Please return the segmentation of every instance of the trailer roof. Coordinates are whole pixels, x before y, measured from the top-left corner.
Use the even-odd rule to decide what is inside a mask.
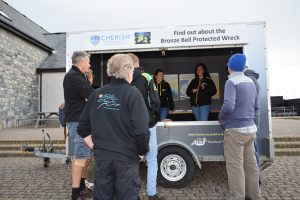
[[[106,31],[110,31],[127,30],[143,29],[152,28],[159,28],[182,27],[189,27],[198,26],[215,25],[231,25],[242,24],[251,25],[258,24],[262,24],[266,25],[266,21],[258,21],[254,22],[241,22],[225,23],[207,24],[198,24],[188,25],[170,26],[162,26],[144,27],[134,27],[128,28],[110,29],[98,29],[88,30],[82,31],[84,30],[72,31],[66,32],[66,34],[78,34],[86,32]]]

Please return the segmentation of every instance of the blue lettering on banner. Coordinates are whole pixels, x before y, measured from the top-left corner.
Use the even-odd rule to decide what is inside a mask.
[[[130,42],[131,36],[128,34],[109,34],[105,35],[94,35],[90,37],[90,42],[91,40],[92,45],[97,46],[101,41],[101,44],[106,45],[118,45],[128,43],[129,40]]]
[[[106,42],[113,41],[126,41],[130,39],[130,35],[101,35],[100,38],[101,41],[108,41]]]
[[[100,36],[96,35],[94,35],[90,37],[90,42],[91,40],[92,45],[97,46],[99,44],[100,40]]]

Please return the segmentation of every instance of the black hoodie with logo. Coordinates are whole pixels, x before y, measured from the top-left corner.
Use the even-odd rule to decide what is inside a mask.
[[[154,127],[159,119],[159,114],[160,102],[156,87],[153,79],[152,78],[149,82],[142,74],[146,72],[144,71],[143,67],[139,67],[134,69],[133,78],[131,85],[135,86],[141,93],[143,97],[147,107],[149,115],[149,126],[150,128]]]
[[[111,79],[111,83],[106,85],[101,88],[97,89],[93,92],[88,100],[79,120],[79,125],[77,129],[79,135],[80,135],[84,138],[91,134],[94,145],[94,149],[95,157],[99,160],[116,160],[134,162],[138,162],[139,158],[138,155],[144,155],[148,150],[148,144],[150,135],[148,123],[149,121],[148,113],[141,93],[135,88],[129,85],[129,83],[125,80],[112,77]]]

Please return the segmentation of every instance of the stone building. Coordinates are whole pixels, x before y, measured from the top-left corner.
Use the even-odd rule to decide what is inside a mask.
[[[58,105],[51,105],[63,101],[62,88],[62,80],[65,69],[65,45],[66,37],[65,33],[51,34],[19,12],[5,2],[0,0],[0,129],[15,126],[18,119],[25,119],[36,118],[37,112],[44,111],[43,106],[48,111],[57,111]],[[47,101],[53,103],[48,105]],[[46,84],[42,83],[46,80]]]

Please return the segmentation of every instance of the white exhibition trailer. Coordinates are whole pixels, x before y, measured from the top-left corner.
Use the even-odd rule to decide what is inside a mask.
[[[274,148],[272,137],[268,75],[266,39],[265,35],[266,25],[263,21],[252,23],[243,23],[185,26],[171,27],[141,28],[118,30],[84,31],[67,33],[67,71],[71,66],[71,57],[73,52],[77,50],[85,50],[91,54],[91,65],[95,75],[94,86],[100,87],[108,82],[108,78],[106,74],[106,62],[114,53],[134,53],[139,56],[141,65],[151,74],[158,68],[164,69],[167,80],[171,83],[175,104],[176,111],[170,117],[173,122],[160,122],[157,127],[159,174],[158,182],[167,187],[181,187],[189,183],[193,176],[196,164],[201,169],[201,162],[210,161],[224,161],[223,148],[223,132],[217,121],[217,116],[223,102],[224,84],[227,79],[226,66],[229,57],[235,53],[244,53],[247,57],[247,65],[261,75],[258,80],[261,89],[259,98],[261,119],[257,141],[260,149],[262,168],[268,167],[274,157]],[[185,95],[186,86],[193,75],[195,66],[199,61],[206,64],[218,89],[218,93],[213,98],[211,113],[207,122],[196,122],[193,117],[188,99]]]

